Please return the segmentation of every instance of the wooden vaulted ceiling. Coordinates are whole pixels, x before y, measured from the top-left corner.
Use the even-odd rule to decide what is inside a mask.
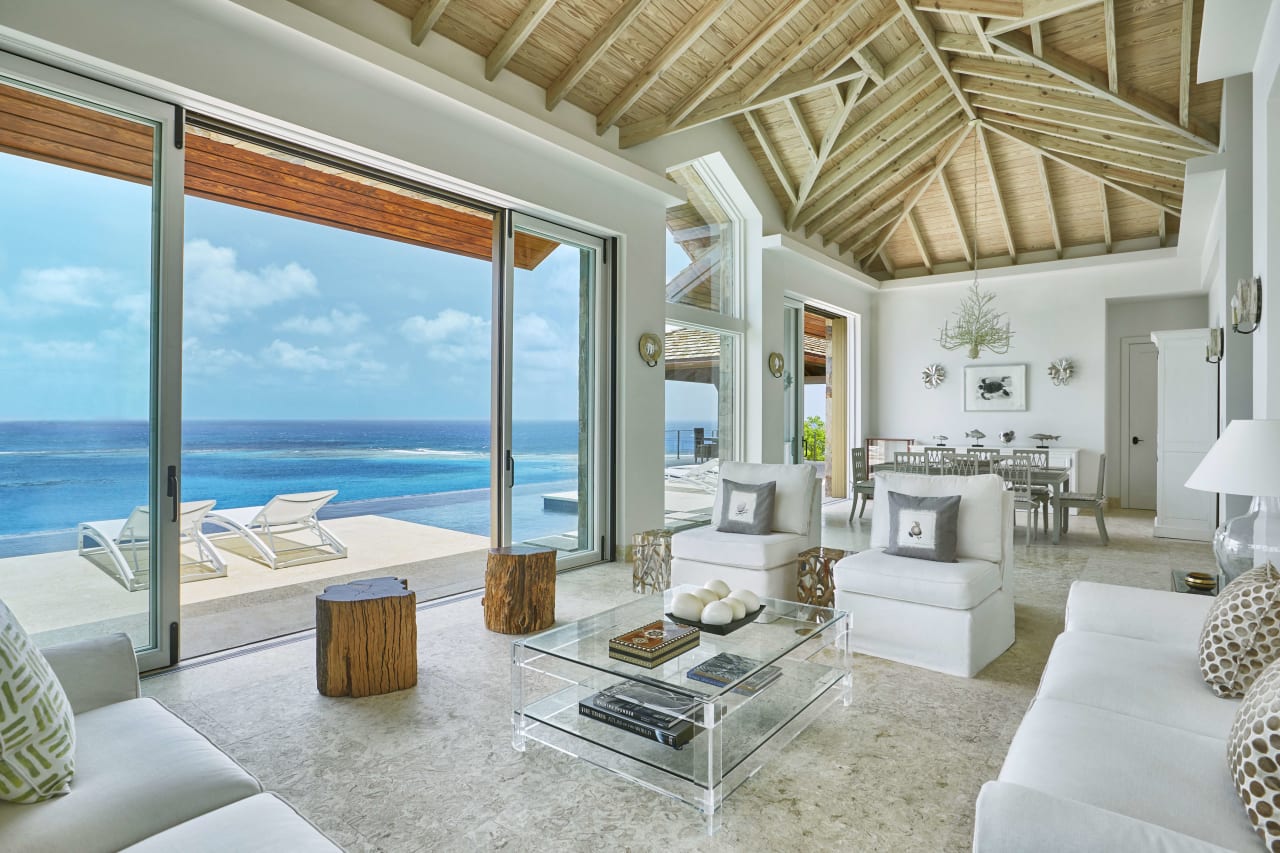
[[[723,118],[733,121],[786,213],[788,226],[833,245],[881,279],[971,267],[981,265],[1008,264],[1163,245],[1178,231],[1187,159],[1217,150],[1221,84],[1194,84],[1203,0],[519,0],[378,0],[406,18],[406,37],[419,45],[432,30],[486,57],[488,79],[508,70],[545,88],[548,110],[566,100],[596,116],[599,134],[616,126],[624,149]]]

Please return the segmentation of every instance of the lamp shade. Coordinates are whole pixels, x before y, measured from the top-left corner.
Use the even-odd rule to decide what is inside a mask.
[[[1186,487],[1199,490],[1247,496],[1272,497],[1280,496],[1280,419],[1237,420],[1232,420],[1186,482]]]

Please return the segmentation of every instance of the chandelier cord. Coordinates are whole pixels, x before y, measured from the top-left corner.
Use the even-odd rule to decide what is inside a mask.
[[[978,211],[978,137],[979,129],[975,124],[974,131],[972,164],[973,162],[974,196],[973,203],[974,207],[973,218],[973,261],[974,283],[978,282]]]

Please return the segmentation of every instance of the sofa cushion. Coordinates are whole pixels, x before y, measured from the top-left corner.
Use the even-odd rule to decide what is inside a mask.
[[[871,548],[887,548],[889,543],[889,510],[887,494],[890,490],[905,494],[932,497],[957,495],[961,497],[958,522],[957,557],[961,559],[973,559],[999,563],[1002,558],[1003,505],[1004,483],[998,475],[960,476],[943,476],[890,473],[877,473],[872,517]]]
[[[291,853],[337,853],[341,850],[289,805],[274,794],[263,793],[249,797],[187,821],[128,848],[126,853],[169,853],[176,850],[185,853],[222,853],[229,850],[238,853],[275,853],[282,850]]]
[[[1174,593],[1170,591],[1082,581],[1074,581],[1070,587],[1065,616],[1066,631],[1088,631],[1147,640],[1173,646],[1194,657],[1197,649],[1197,638],[1213,599],[1207,596]]]
[[[1074,702],[1222,739],[1230,730],[1239,701],[1219,698],[1204,688],[1197,669],[1195,655],[1189,649],[1137,639],[1084,631],[1067,631],[1057,637],[1037,693],[1037,697]]]
[[[757,484],[744,484],[721,478],[720,484],[720,513],[716,518],[715,526],[718,531],[748,535],[764,535],[772,532],[776,486],[774,481]]]
[[[942,497],[922,497],[889,491],[890,517],[890,542],[885,552],[893,555],[939,562],[956,562],[957,523],[960,499],[958,495]]]
[[[772,529],[776,532],[796,533],[807,536],[810,532],[812,497],[817,483],[813,469],[810,465],[766,464],[725,461],[720,464],[720,478],[740,483],[757,484],[772,481],[776,483],[774,511]],[[717,489],[711,517],[718,520],[721,510],[721,492]]]
[[[970,610],[1001,587],[1001,573],[997,564],[981,560],[961,559],[953,563],[941,563],[894,556],[874,549],[847,556],[834,565],[834,582],[838,590],[958,610]]]
[[[1235,851],[1264,850],[1241,808],[1224,759],[1226,737],[1210,737],[1073,702],[1037,698],[1017,729],[999,777],[1001,781],[1017,784],[1149,822]]]
[[[1241,703],[1228,739],[1227,755],[1229,771],[1235,782],[1237,792],[1257,833],[1272,851],[1280,849],[1280,664],[1273,664],[1254,680]]]
[[[1200,634],[1199,653],[1200,668],[1205,681],[1217,696],[1241,697],[1266,667],[1280,656],[1280,574],[1269,564],[1244,572],[1225,587],[1211,606]]]
[[[0,801],[32,804],[67,793],[75,770],[76,729],[70,702],[48,662],[6,605],[0,601]]]
[[[672,538],[672,556],[707,563],[754,568],[768,568],[796,560],[798,553],[808,547],[808,538],[800,534],[775,532],[759,536],[749,536],[723,532],[705,526],[677,532]]]
[[[6,851],[75,851],[81,853],[118,850],[204,813],[262,791],[260,783],[205,738],[153,699],[138,699],[112,704],[78,715],[77,771],[71,794],[29,807],[0,803],[0,838]]]

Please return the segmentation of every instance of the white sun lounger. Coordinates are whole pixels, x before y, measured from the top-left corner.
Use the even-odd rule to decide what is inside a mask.
[[[106,555],[107,561],[90,560],[114,577],[130,592],[148,588],[150,579],[150,516],[148,507],[137,505],[126,519],[83,522],[78,525],[78,553],[88,558]],[[179,521],[182,540],[196,544],[200,559],[182,564],[204,566],[204,571],[182,573],[181,582],[226,576],[226,565],[201,530],[203,523],[216,500],[181,503]],[[91,546],[87,540],[97,543]]]
[[[264,506],[230,509],[208,514],[206,521],[246,540],[270,568],[275,569],[332,559],[346,558],[347,547],[317,520],[316,512],[338,494],[336,490],[318,492],[277,495]],[[318,540],[312,543],[300,542],[285,536],[295,533],[310,533]],[[228,534],[218,534],[218,538],[223,538]]]

